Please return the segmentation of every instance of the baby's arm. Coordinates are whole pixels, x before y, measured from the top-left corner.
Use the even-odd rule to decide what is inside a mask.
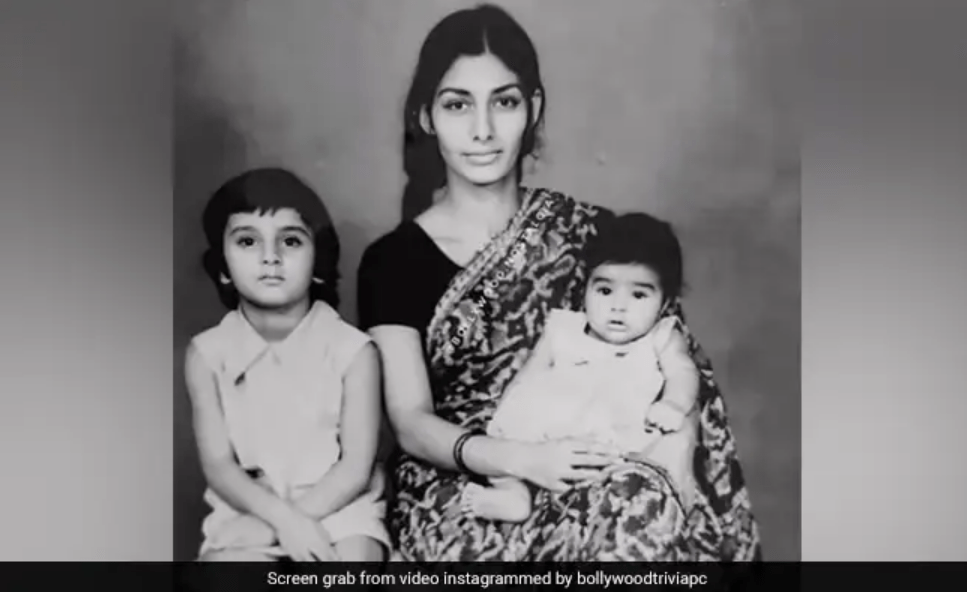
[[[677,431],[696,403],[700,388],[700,377],[699,372],[689,353],[687,343],[683,335],[673,328],[664,344],[658,351],[659,364],[665,379],[665,383],[662,396],[649,410],[647,421],[666,431]]]
[[[357,498],[368,488],[371,479],[378,448],[381,425],[380,361],[376,347],[369,341],[356,356],[345,375],[340,435],[341,456],[318,483],[296,501],[296,506],[305,514],[320,519],[338,511]]]
[[[192,406],[193,424],[202,471],[210,488],[221,498],[240,513],[258,519],[274,530],[287,516],[291,509],[286,502],[248,476],[236,462],[223,416],[214,374],[193,342],[187,347],[185,363],[185,380]],[[248,523],[251,519],[243,516]]]

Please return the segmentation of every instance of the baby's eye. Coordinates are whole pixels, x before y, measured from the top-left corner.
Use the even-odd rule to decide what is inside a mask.
[[[598,290],[597,290],[599,294],[606,295],[610,295],[612,292],[611,288],[607,287],[599,287]]]
[[[643,299],[648,297],[648,293],[643,291],[637,291],[633,293],[633,297],[636,299]]]

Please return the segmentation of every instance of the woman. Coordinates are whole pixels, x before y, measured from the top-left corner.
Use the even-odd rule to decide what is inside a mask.
[[[697,344],[686,335],[704,377],[698,413],[688,428],[664,439],[691,438],[699,492],[687,510],[666,471],[649,463],[621,461],[599,446],[569,441],[528,444],[481,436],[502,392],[538,340],[545,315],[551,308],[579,308],[585,273],[575,257],[607,211],[547,190],[520,187],[523,159],[534,152],[546,102],[536,52],[526,32],[502,9],[486,5],[449,14],[431,31],[425,41],[405,107],[404,166],[409,180],[404,196],[404,222],[366,249],[359,272],[359,320],[378,345],[383,363],[386,406],[400,446],[393,473],[396,493],[389,520],[397,549],[406,561],[476,560],[620,560],[749,560],[759,557],[759,539],[721,398]],[[477,520],[460,512],[461,492],[468,482],[509,475],[534,484],[534,512],[523,524]]]

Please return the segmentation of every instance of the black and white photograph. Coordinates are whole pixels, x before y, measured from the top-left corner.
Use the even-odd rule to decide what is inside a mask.
[[[801,152],[798,108],[800,23],[792,0],[180,0],[174,4],[174,155],[174,557],[175,561],[516,562],[718,562],[801,561]]]

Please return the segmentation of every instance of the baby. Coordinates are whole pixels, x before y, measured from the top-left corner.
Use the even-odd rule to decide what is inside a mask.
[[[584,297],[584,312],[551,310],[543,333],[532,355],[507,389],[486,431],[490,436],[533,442],[563,438],[578,438],[611,445],[630,458],[646,459],[667,469],[681,492],[689,491],[691,462],[681,445],[663,449],[660,459],[654,455],[660,435],[679,430],[698,398],[700,378],[683,335],[677,329],[677,317],[663,315],[681,293],[683,270],[680,244],[670,225],[645,214],[628,214],[599,225],[597,236],[587,244],[582,257],[588,274]],[[521,523],[531,514],[531,492],[523,482],[509,478],[494,478],[489,488],[471,482],[464,491],[462,510],[483,518]]]

